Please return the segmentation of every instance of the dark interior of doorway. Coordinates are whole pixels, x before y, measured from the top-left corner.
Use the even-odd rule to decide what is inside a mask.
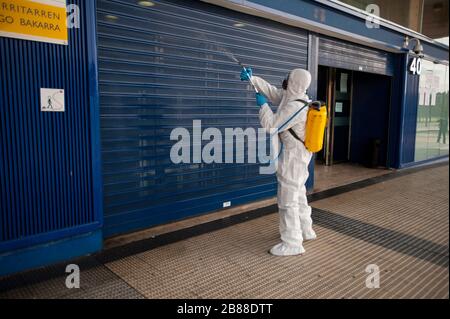
[[[329,119],[324,141],[324,147],[322,151],[316,154],[316,165],[331,165],[344,162],[360,164],[369,167],[388,167],[388,144],[389,118],[391,94],[391,78],[383,75],[319,66],[317,89],[317,99],[327,102]]]

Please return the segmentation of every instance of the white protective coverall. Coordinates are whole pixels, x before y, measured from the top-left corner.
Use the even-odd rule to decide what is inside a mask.
[[[305,184],[309,176],[308,167],[313,154],[307,150],[303,143],[295,138],[287,129],[291,128],[304,141],[308,107],[301,112],[280,130],[280,137],[283,147],[279,160],[277,171],[278,189],[279,225],[282,242],[271,249],[270,253],[277,256],[301,255],[305,251],[302,244],[303,240],[315,240],[316,235],[312,228],[311,209],[307,201]],[[261,78],[253,76],[252,81],[259,91],[274,105],[278,105],[275,115],[266,103],[261,107],[259,115],[262,127],[268,132],[272,129],[277,129],[290,119],[294,113],[303,107],[304,103],[295,100],[300,99],[309,101],[306,91],[311,82],[311,76],[308,71],[301,69],[294,69],[289,76],[287,90],[276,88]]]

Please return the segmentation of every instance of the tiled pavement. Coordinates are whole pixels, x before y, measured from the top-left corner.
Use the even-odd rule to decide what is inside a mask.
[[[133,253],[121,254],[126,248],[108,256],[108,252],[74,261],[81,267],[81,288],[69,290],[65,286],[65,265],[59,265],[0,279],[0,298],[445,298],[449,298],[449,169],[448,164],[442,165],[387,179],[366,187],[312,202],[317,240],[305,243],[306,254],[302,256],[281,258],[272,257],[266,251],[278,241],[278,217],[275,213],[151,249],[141,249]],[[380,271],[380,289],[370,289],[366,287],[367,265],[376,265]]]

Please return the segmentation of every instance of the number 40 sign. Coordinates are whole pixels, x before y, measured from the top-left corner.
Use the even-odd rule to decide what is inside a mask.
[[[409,70],[413,75],[420,75],[422,70],[422,59],[418,57],[414,57],[411,61],[410,63]]]

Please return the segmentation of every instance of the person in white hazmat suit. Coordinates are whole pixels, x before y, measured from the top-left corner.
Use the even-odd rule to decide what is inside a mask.
[[[261,107],[259,114],[261,125],[268,132],[274,129],[279,129],[278,133],[283,146],[277,169],[278,191],[279,225],[281,241],[270,250],[271,254],[277,256],[289,256],[302,254],[306,251],[303,246],[303,241],[316,239],[316,235],[312,227],[311,209],[307,201],[305,184],[309,176],[308,167],[313,154],[305,148],[304,142],[308,107],[304,108],[301,112],[294,116],[306,103],[297,100],[309,101],[306,91],[311,83],[311,76],[308,71],[301,69],[293,69],[283,83],[283,89],[279,89],[257,76],[253,76],[251,68],[247,68],[241,72],[241,80],[250,80],[260,93],[256,94],[257,104]],[[276,113],[273,113],[267,102],[266,98],[274,105],[278,105]],[[293,129],[294,134],[288,130]]]

